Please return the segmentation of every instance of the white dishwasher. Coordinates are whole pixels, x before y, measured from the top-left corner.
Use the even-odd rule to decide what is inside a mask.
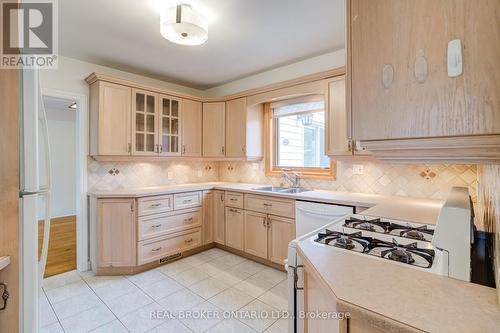
[[[341,218],[346,215],[355,213],[355,209],[351,206],[344,206],[302,201],[296,201],[296,239],[290,242],[288,249],[288,257],[285,261],[285,267],[288,277],[288,319],[289,323],[288,328],[289,333],[304,333],[304,323],[303,318],[300,314],[304,312],[303,276],[302,263],[297,255],[296,246],[300,239],[309,237],[316,231],[320,231],[322,227]],[[339,332],[332,328],[332,333]]]
[[[321,227],[343,216],[354,213],[354,207],[350,206],[342,206],[333,204],[329,204],[301,201],[296,201],[296,236],[297,238]]]

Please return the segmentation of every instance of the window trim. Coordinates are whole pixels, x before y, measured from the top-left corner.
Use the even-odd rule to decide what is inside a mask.
[[[271,109],[271,103],[264,103],[265,129],[265,146],[266,150],[265,157],[265,173],[267,177],[282,177],[282,168],[275,165],[275,161],[276,141],[274,138],[274,122]],[[291,170],[299,174],[302,178],[313,179],[319,179],[336,180],[336,161],[330,157],[330,169],[322,168],[287,167],[287,169]],[[327,111],[328,104],[325,102],[325,119],[327,119]]]

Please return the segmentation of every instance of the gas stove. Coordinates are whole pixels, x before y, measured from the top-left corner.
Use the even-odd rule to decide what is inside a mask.
[[[317,244],[325,245],[337,250],[348,251],[358,255],[364,255],[402,265],[443,275],[447,275],[447,261],[441,250],[435,248],[431,243],[434,230],[434,226],[356,214],[352,214],[326,226],[310,239]]]

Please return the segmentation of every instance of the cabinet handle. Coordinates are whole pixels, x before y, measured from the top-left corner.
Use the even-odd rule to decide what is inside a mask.
[[[242,148],[242,151],[245,155],[246,153],[246,146],[245,144]]]
[[[161,227],[161,224],[157,224],[159,225],[153,225],[152,228],[157,228]]]
[[[271,227],[271,220],[268,216],[266,225],[268,229]]]
[[[266,227],[267,227],[267,219],[266,217],[263,221],[263,226]]]
[[[130,153],[131,153],[131,143],[128,143],[127,148],[127,152]]]
[[[135,204],[131,203],[131,212],[135,211],[134,210],[134,205]]]
[[[186,153],[186,149],[185,145],[182,145],[182,154],[185,154]]]
[[[156,204],[151,204],[150,207],[154,208],[159,207],[163,204],[159,203],[154,203]]]
[[[190,238],[190,239],[183,241],[186,243],[191,243],[193,240],[193,238]]]
[[[163,247],[159,247],[151,250],[153,252],[157,252],[161,250],[162,248]]]
[[[187,224],[192,222],[193,220],[192,216],[191,218],[185,219],[184,220],[184,224]]]
[[[272,207],[272,204],[264,203],[263,205],[266,207]]]
[[[225,147],[223,146],[222,145],[221,150],[222,154],[225,154]]]
[[[221,193],[220,200],[221,198],[221,202],[224,202],[224,193]]]
[[[238,213],[239,212],[235,209],[229,209],[229,211],[234,213]]]
[[[191,202],[193,200],[191,199],[187,200],[183,200],[183,204],[186,204]]]
[[[3,289],[3,291],[1,297],[3,301],[3,305],[0,307],[0,311],[2,311],[6,309],[8,300],[10,296],[10,294],[7,288],[7,284],[3,283],[5,282],[0,282],[0,287],[4,288]]]
[[[161,144],[157,146],[159,147],[159,153],[161,154],[163,149]]]
[[[234,201],[233,202],[238,200],[235,198],[230,198],[230,201]]]

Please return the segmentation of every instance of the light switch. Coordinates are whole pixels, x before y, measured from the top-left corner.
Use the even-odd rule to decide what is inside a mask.
[[[354,164],[352,167],[352,174],[355,175],[360,175],[364,174],[364,165],[360,164]]]
[[[448,44],[448,74],[449,77],[455,77],[459,76],[463,73],[462,50],[461,39],[454,39],[456,40],[451,40]]]

